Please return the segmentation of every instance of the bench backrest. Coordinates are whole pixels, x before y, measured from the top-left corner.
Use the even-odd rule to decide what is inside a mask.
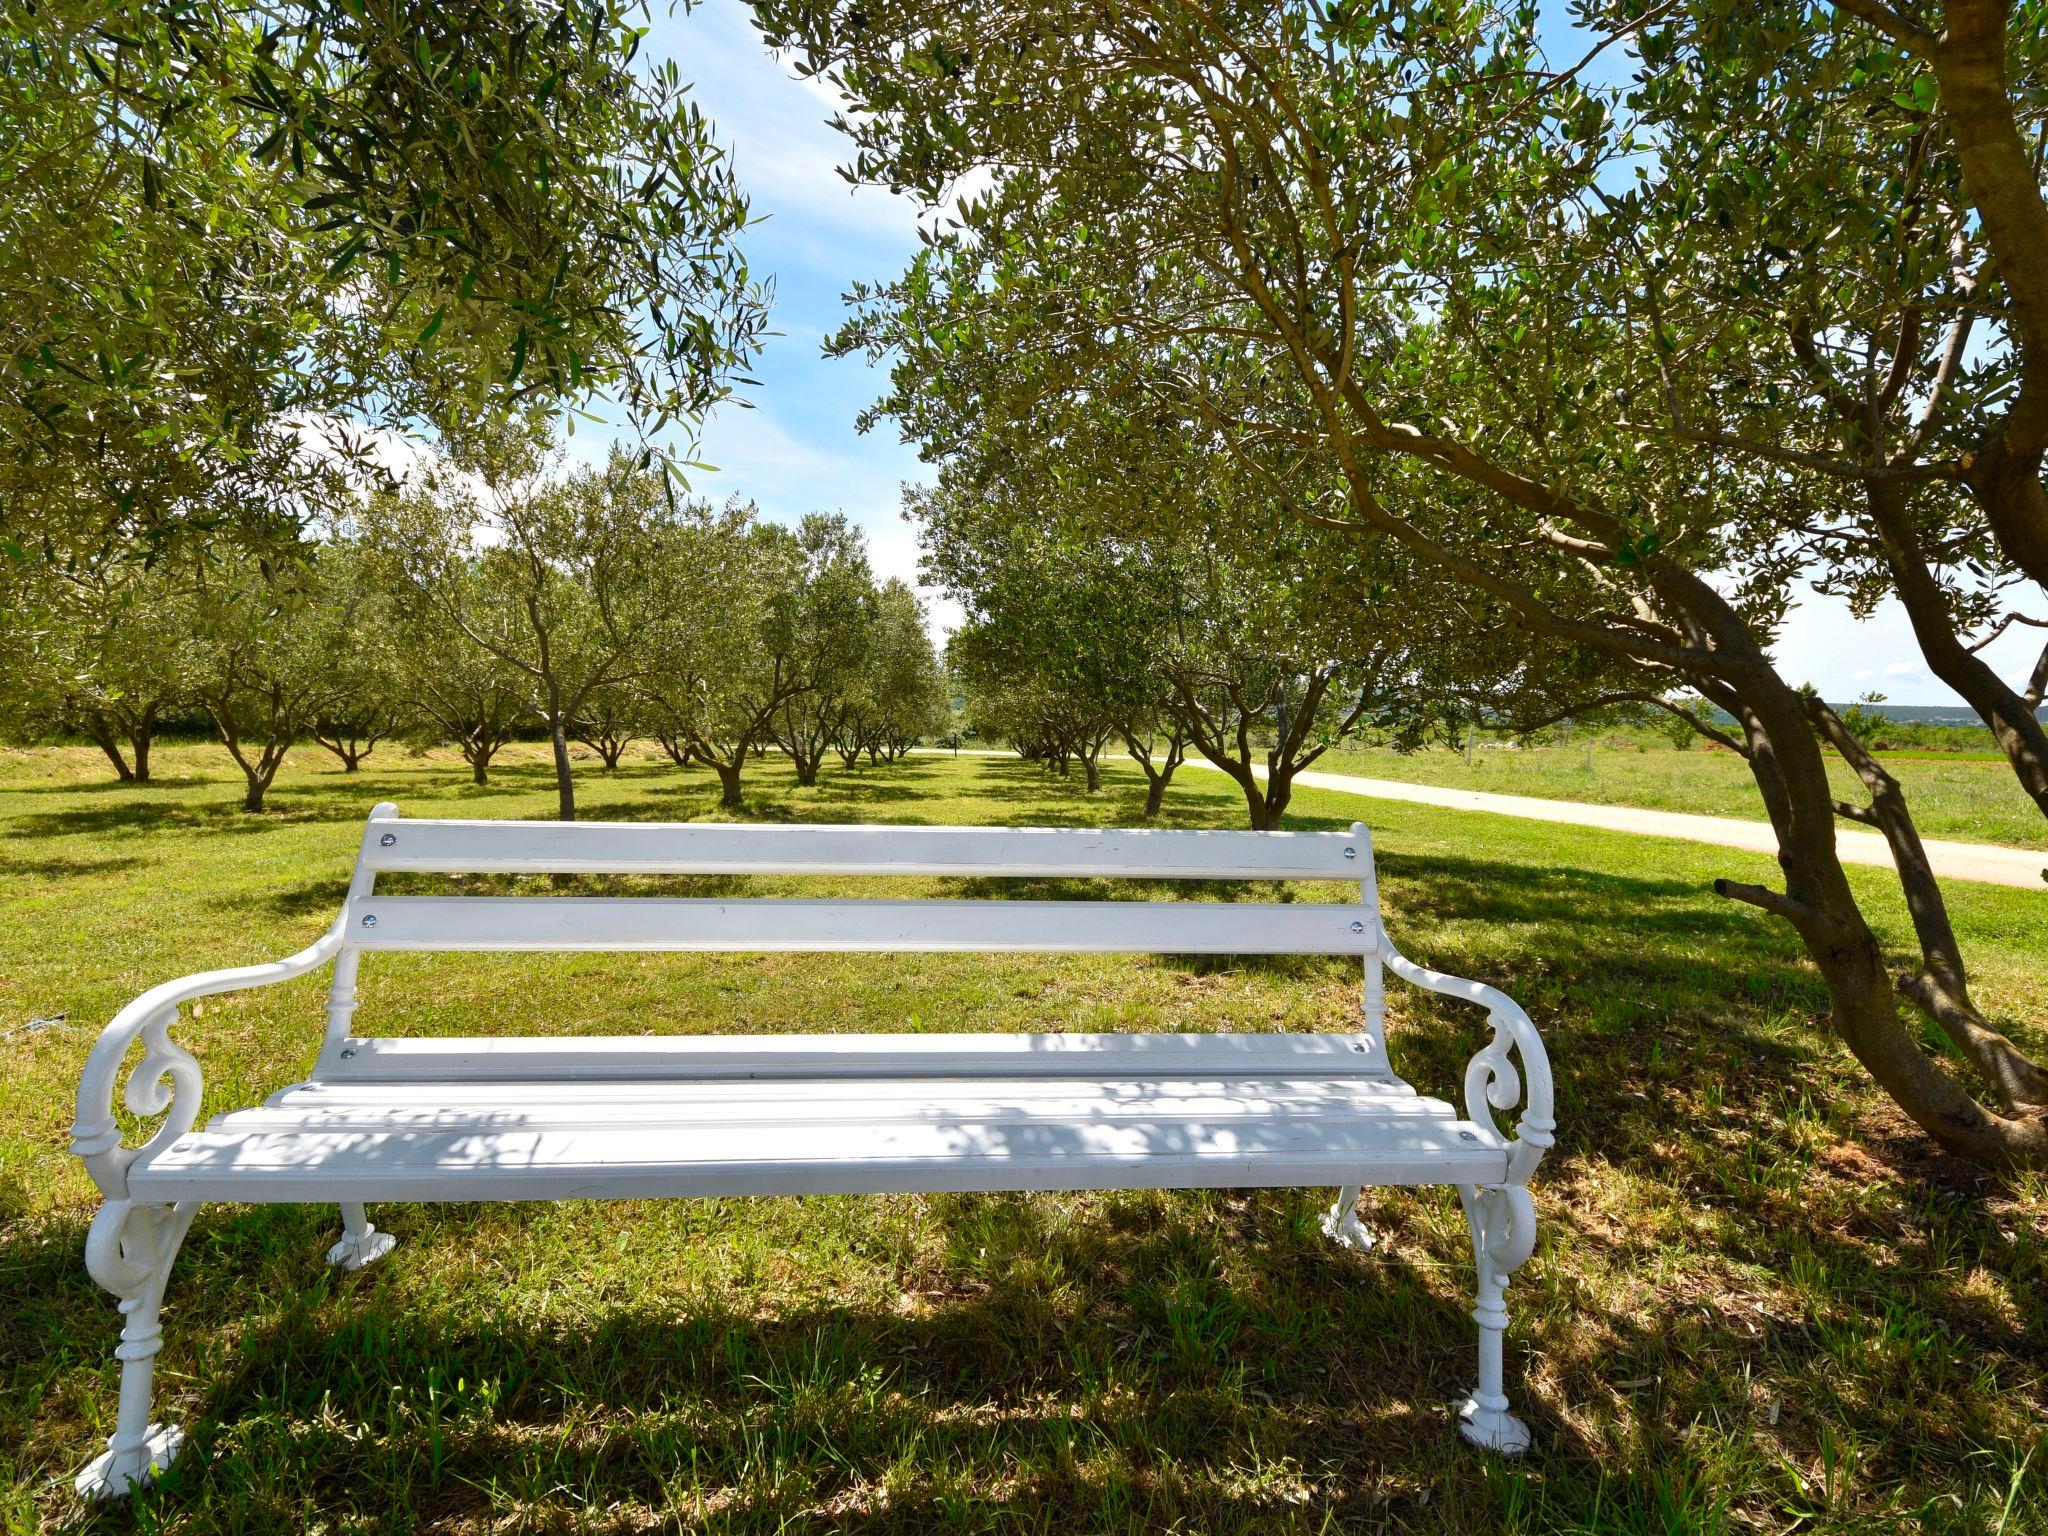
[[[1345,832],[1278,833],[1129,829],[523,822],[405,819],[387,802],[371,812],[349,894],[329,1011],[329,1036],[347,1032],[359,954],[383,950],[862,951],[1359,955],[1365,963],[1364,1023],[1382,1052],[1380,918],[1371,839],[1362,823]],[[1356,886],[1355,902],[1227,902],[1076,900],[700,898],[574,895],[398,896],[377,893],[377,876],[393,874],[819,875],[1345,881]]]

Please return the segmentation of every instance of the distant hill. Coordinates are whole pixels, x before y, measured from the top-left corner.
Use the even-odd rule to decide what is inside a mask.
[[[1858,706],[1872,713],[1880,715],[1903,726],[1910,725],[1986,730],[1980,718],[1964,705],[1909,705],[1886,702],[1875,706]],[[1718,724],[1732,723],[1732,717],[1715,708],[1710,715]],[[1839,712],[1850,708],[1850,701],[1829,701],[1831,707]],[[2036,716],[2048,725],[2048,703],[2043,703]]]
[[[1966,727],[1981,726],[1982,722],[1974,712],[1962,705],[1915,706],[1887,702],[1864,708],[1900,723]],[[2037,713],[2044,722],[2048,722],[2048,704],[2044,704]],[[1847,707],[1846,701],[1830,701],[1831,706],[1838,711]]]

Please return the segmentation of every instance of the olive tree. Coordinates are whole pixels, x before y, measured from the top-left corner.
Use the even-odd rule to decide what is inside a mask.
[[[918,0],[763,0],[766,31],[847,92],[854,174],[945,199],[970,172],[984,179],[900,281],[874,291],[840,344],[896,358],[886,410],[939,458],[988,436],[1052,438],[1105,417],[1217,445],[1295,521],[1404,558],[1486,598],[1521,637],[1600,658],[1650,702],[1690,688],[1733,724],[1697,723],[1746,761],[1779,842],[1780,886],[1720,880],[1715,889],[1789,924],[1828,988],[1831,1028],[1890,1096],[1944,1147],[1994,1163],[2048,1165],[2048,1073],[1980,1014],[1901,788],[1771,653],[1800,569],[1783,536],[1827,470],[1724,446],[1697,398],[1745,375],[1747,338],[1697,315],[1613,190],[1636,172],[1654,187],[1662,160],[1642,146],[1694,131],[1681,120],[1636,122],[1541,50],[1535,10],[1250,4],[990,5],[962,13]],[[2008,57],[2039,62],[2033,10],[1960,3],[1910,13],[1865,1],[1831,11],[1786,11],[1773,50],[1837,27],[1901,66],[1878,72],[1953,150],[1960,229],[1980,233],[1999,280],[1976,291],[2018,370],[1997,430],[1951,462],[2003,556],[2024,572],[2046,541],[2039,459],[2048,430],[2048,216],[2024,139],[2040,103],[2007,75]],[[1860,907],[1834,845],[1841,818],[1872,823],[1888,837],[1915,921],[1917,957],[1895,970]],[[1686,45],[1714,54],[1738,28],[1734,8],[1695,7]],[[1642,37],[1645,72],[1661,65],[1643,18],[1589,6],[1614,41]],[[1826,772],[1831,750],[1857,766],[1865,798],[1838,802]],[[1862,373],[1873,403],[1891,409],[1891,358]],[[1866,89],[1831,96],[1841,114],[1883,110]],[[1777,163],[1747,154],[1738,175],[1769,180]],[[1739,228],[1741,207],[1708,208]]]
[[[400,641],[392,599],[379,580],[374,555],[346,536],[320,544],[314,557],[309,600],[301,621],[310,627],[312,644],[326,656],[329,673],[327,694],[307,734],[341,763],[345,772],[356,772],[378,743],[398,730],[403,719],[402,685],[398,657]]]
[[[1343,656],[1318,645],[1317,626],[1305,615],[1272,613],[1283,593],[1261,577],[1211,557],[1188,560],[1173,621],[1174,631],[1160,658],[1160,672],[1171,688],[1170,711],[1195,749],[1239,786],[1252,830],[1277,830],[1291,801],[1295,779],[1333,745],[1356,733],[1395,700],[1416,704],[1427,697],[1396,664],[1397,646],[1381,638],[1370,651]]]
[[[190,673],[189,696],[205,715],[245,779],[244,810],[263,812],[270,788],[293,746],[312,731],[334,694],[333,657],[312,622],[311,551],[306,551],[294,565],[268,569],[250,556],[209,560],[199,569],[193,597],[196,659]]]
[[[453,615],[479,612],[503,594],[487,590],[475,561],[457,563],[447,574],[448,582],[470,588],[442,606],[421,602],[402,586],[391,593],[395,627],[394,668],[401,704],[400,732],[421,747],[452,741],[471,769],[473,784],[486,786],[492,761],[529,714],[524,677],[494,653],[474,642]],[[393,562],[379,562],[378,571],[386,581],[399,574]]]
[[[692,525],[670,545],[665,617],[651,634],[647,664],[637,686],[645,706],[649,731],[678,764],[695,763],[712,768],[720,780],[722,808],[741,806],[746,762],[772,740],[776,716],[788,700],[807,686],[791,609],[804,559],[795,533],[760,521],[754,506],[734,498],[721,509],[696,506]]]
[[[1471,706],[1475,676],[1511,673],[1481,634],[1467,638],[1443,619],[1429,582],[1394,583],[1327,532],[1288,526],[1269,505],[1247,505],[1221,463],[1184,453],[1178,466],[1154,450],[1142,475],[1095,462],[1085,476],[1062,473],[1091,458],[1090,431],[1070,433],[1056,449],[1004,453],[998,467],[970,448],[951,459],[936,489],[915,496],[930,568],[962,603],[975,626],[961,653],[988,673],[987,655],[1003,657],[1012,688],[1029,679],[1043,701],[1069,687],[1122,742],[1149,779],[1145,815],[1156,815],[1174,771],[1190,746],[1237,784],[1255,831],[1279,827],[1298,776],[1332,746],[1372,724],[1409,747],[1440,733]],[[1121,505],[1119,487],[1143,486]]]
[[[674,66],[635,60],[645,30],[636,0],[207,0],[170,6],[121,0],[41,0],[0,10],[0,357],[1,538],[14,550],[72,556],[173,540],[262,542],[284,535],[330,492],[334,459],[373,466],[366,428],[454,430],[542,400],[569,407],[600,396],[648,431],[701,414],[755,347],[764,298],[734,243],[749,218],[726,157]]]
[[[122,783],[147,784],[152,780],[151,750],[159,720],[187,702],[193,654],[193,614],[188,581],[168,565],[123,558],[71,571],[37,561],[0,559],[0,646],[9,658],[0,679],[0,705],[22,733],[32,736],[54,733],[83,735],[101,749]]]
[[[605,466],[565,471],[515,432],[505,436],[468,476],[456,460],[443,460],[420,488],[378,498],[365,515],[369,536],[391,564],[391,580],[405,607],[433,612],[522,681],[527,710],[549,734],[555,766],[559,819],[575,820],[575,794],[569,744],[582,710],[599,691],[636,682],[651,666],[653,638],[664,621],[664,577],[674,566],[666,556],[688,509],[668,496],[658,477],[617,449]]]
[[[877,591],[861,534],[840,515],[806,515],[795,532],[795,563],[789,568],[787,589],[772,594],[775,630],[781,637],[793,683],[769,721],[773,741],[792,760],[799,785],[814,785],[824,757],[848,727],[864,673],[872,665],[877,617]]]
[[[643,734],[645,712],[641,698],[632,685],[624,682],[601,686],[587,693],[568,728],[570,737],[596,752],[607,773],[615,773],[629,746]]]
[[[968,622],[948,646],[953,667],[969,684],[970,709],[977,731],[1001,736],[1063,773],[1078,758],[1091,791],[1100,788],[1100,754],[1110,740],[1150,743],[1168,692],[1155,663],[1168,635],[1171,606],[1160,562],[1138,547],[1118,547],[1057,516],[1050,486],[1005,462],[1006,473],[950,471],[935,486],[907,490],[905,511],[919,527],[926,576],[962,604]],[[1157,759],[1148,750],[1141,760],[1152,786],[1147,815],[1155,814],[1178,758]]]
[[[835,747],[850,768],[864,752],[871,762],[895,761],[920,739],[943,731],[950,714],[950,697],[929,632],[927,611],[914,590],[899,578],[890,578],[875,592],[874,619],[864,651],[863,664],[850,693]]]
[[[2005,631],[2048,628],[2048,514],[2042,507],[2040,456],[2048,435],[2048,386],[2039,375],[2048,294],[2047,221],[2037,176],[2014,161],[2017,136],[2039,137],[2048,109],[2037,93],[2004,87],[2048,68],[2048,39],[2038,22],[1998,6],[1954,5],[1917,11],[1845,4],[1828,15],[1777,3],[1740,11],[1696,4],[1645,28],[1631,109],[1657,134],[1659,175],[1609,196],[1597,216],[1607,233],[1603,255],[1657,327],[1626,422],[1648,440],[1707,448],[1758,490],[1782,557],[1862,611],[1896,596],[1931,672],[1969,703],[1992,733],[2022,788],[2048,815],[2048,738],[2038,714],[2048,685],[2048,645],[2024,677],[2003,677],[1983,651]]]
[[[1071,675],[1042,663],[1044,659],[1018,646],[1015,632],[990,619],[969,620],[954,631],[947,642],[947,663],[965,696],[966,715],[974,734],[985,740],[1007,742],[1023,758],[1065,778],[1076,760],[1082,764],[1090,792],[1100,788],[1100,755],[1114,733],[1114,722],[1104,700]]]

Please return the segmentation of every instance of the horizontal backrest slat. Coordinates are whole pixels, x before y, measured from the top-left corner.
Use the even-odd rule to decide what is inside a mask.
[[[727,1035],[619,1037],[343,1038],[330,1043],[313,1075],[320,1081],[378,1083],[540,1081],[698,1081],[878,1078],[1084,1078],[1165,1077],[1192,1078],[1385,1076],[1386,1062],[1368,1034],[1104,1034],[1075,1032],[900,1035]]]
[[[1370,846],[1347,832],[1271,833],[1121,829],[607,823],[557,823],[394,819],[371,820],[364,843],[363,866],[371,872],[661,874],[857,874],[914,876],[1129,877],[1164,879],[1359,879],[1370,862]]]
[[[1285,954],[1369,954],[1378,947],[1377,915],[1357,904],[930,900],[925,901],[578,897],[365,897],[350,900],[345,942],[365,950],[440,950],[799,951]]]

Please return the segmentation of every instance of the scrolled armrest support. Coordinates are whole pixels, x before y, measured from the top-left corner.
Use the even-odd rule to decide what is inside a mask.
[[[1382,934],[1385,963],[1398,976],[1419,988],[1486,1007],[1492,1030],[1491,1040],[1470,1059],[1464,1083],[1467,1117],[1503,1136],[1509,1146],[1508,1184],[1525,1184],[1555,1139],[1553,1082],[1546,1050],[1537,1029],[1520,1006],[1495,987],[1423,968],[1400,954]],[[1502,1133],[1493,1113],[1512,1111],[1519,1105],[1522,1111],[1511,1135]]]
[[[105,1028],[90,1053],[79,1083],[71,1150],[84,1161],[96,1184],[110,1200],[127,1200],[127,1170],[138,1159],[190,1129],[198,1113],[203,1084],[199,1063],[169,1036],[183,1003],[208,995],[274,984],[314,970],[342,947],[343,930],[339,920],[313,944],[282,961],[207,972],[155,986],[124,1007]],[[137,1116],[166,1116],[149,1141],[134,1147],[124,1145],[113,1105],[122,1063],[138,1037],[144,1045],[144,1057],[127,1079],[123,1102]]]

